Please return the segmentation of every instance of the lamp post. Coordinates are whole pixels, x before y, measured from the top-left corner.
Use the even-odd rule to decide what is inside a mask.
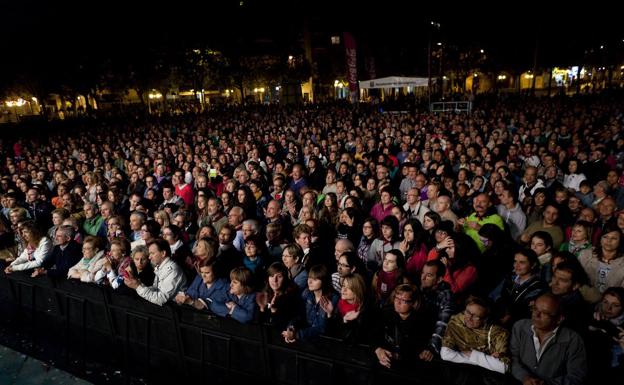
[[[429,108],[431,105],[431,88],[432,84],[431,67],[431,57],[432,59],[431,49],[433,29],[434,27],[438,29],[441,27],[441,24],[437,22],[431,20],[430,24],[428,40],[428,98]]]

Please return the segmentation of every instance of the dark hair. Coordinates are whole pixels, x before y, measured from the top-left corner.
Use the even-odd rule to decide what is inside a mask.
[[[172,255],[171,250],[169,243],[165,240],[161,238],[156,238],[149,242],[148,242],[147,246],[148,248],[153,245],[155,245],[161,252],[164,251],[166,256],[169,257]]]
[[[542,239],[548,249],[552,249],[553,247],[553,241],[552,237],[548,232],[542,231],[535,231],[531,236],[531,240],[535,237]]]
[[[339,256],[339,258],[343,257],[346,258],[347,263],[351,268],[355,268],[355,272],[360,273],[366,272],[364,264],[361,258],[357,255],[356,251],[346,251]]]
[[[323,296],[328,296],[332,293],[333,289],[331,281],[331,276],[327,268],[323,265],[315,265],[310,268],[308,274],[308,278],[318,279],[321,280],[321,291]]]
[[[517,251],[516,250],[516,254],[519,254],[527,258],[531,267],[531,271],[535,273],[537,270],[538,272],[540,268],[540,264],[538,256],[535,251],[529,248],[524,248]]]
[[[577,258],[571,258],[563,261],[556,265],[555,270],[560,270],[569,272],[571,275],[571,281],[575,284],[584,285],[590,282],[586,272],[580,263]]]
[[[387,215],[381,222],[381,226],[386,226],[391,227],[393,233],[391,241],[396,242],[399,238],[400,234],[399,233],[399,222],[398,220],[395,216],[391,215]],[[380,234],[381,238],[382,234]]]
[[[428,261],[424,264],[424,266],[435,267],[437,268],[436,275],[436,277],[441,278],[439,277],[444,277],[446,273],[446,266],[439,259],[436,259]]]
[[[470,295],[466,300],[465,304],[465,308],[470,305],[477,305],[481,307],[485,310],[484,322],[489,322],[489,318],[491,311],[492,307],[490,302],[488,299],[481,297]]]

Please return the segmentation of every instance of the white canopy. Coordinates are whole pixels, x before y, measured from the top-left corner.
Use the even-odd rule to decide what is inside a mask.
[[[371,89],[386,88],[409,87],[424,87],[428,86],[429,78],[424,78],[402,77],[392,76],[394,77],[389,77],[359,81],[359,85],[360,89]],[[432,83],[434,83],[436,79],[432,79]]]

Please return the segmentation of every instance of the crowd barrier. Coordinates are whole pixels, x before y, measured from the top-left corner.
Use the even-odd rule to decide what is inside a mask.
[[[123,369],[123,374],[144,377],[148,383],[168,382],[172,380],[199,381],[203,383],[239,383],[250,380],[255,383],[308,384],[440,384],[446,371],[461,370],[459,366],[436,361],[429,363],[416,362],[408,367],[388,369],[380,367],[369,346],[349,346],[337,339],[322,337],[315,341],[286,344],[281,337],[279,331],[269,325],[255,324],[243,325],[231,319],[217,317],[207,312],[170,303],[163,306],[154,305],[136,296],[116,293],[111,288],[69,280],[55,281],[45,276],[34,278],[22,273],[5,274],[0,272],[0,297],[10,309],[4,318],[11,317],[32,338],[53,341],[68,366],[79,365],[75,368],[78,372],[91,362],[103,362]]]

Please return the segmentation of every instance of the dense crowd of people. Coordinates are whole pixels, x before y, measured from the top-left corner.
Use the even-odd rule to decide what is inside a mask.
[[[348,344],[368,344],[382,366],[394,368],[437,359],[484,368],[478,372],[449,371],[449,381],[457,383],[505,382],[505,372],[524,384],[562,383],[577,384],[614,375],[624,368],[624,117],[621,97],[594,95],[585,97],[541,99],[477,99],[471,114],[417,112],[383,113],[369,106],[328,105],[241,107],[156,118],[103,121],[82,131],[1,141],[0,220],[0,260],[5,274],[23,273],[109,286],[120,294],[137,295],[159,306],[170,301],[240,321],[269,323],[281,331],[285,342],[312,341],[322,334],[340,338]]]

